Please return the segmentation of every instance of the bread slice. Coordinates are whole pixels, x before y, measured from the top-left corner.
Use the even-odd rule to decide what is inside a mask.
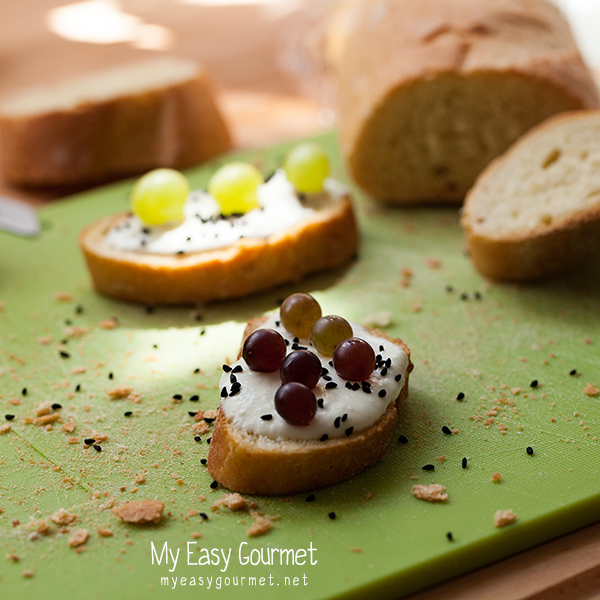
[[[347,437],[318,440],[277,440],[245,431],[234,425],[231,418],[220,410],[212,433],[208,461],[208,469],[214,479],[229,489],[241,492],[261,494],[290,494],[309,490],[343,481],[354,476],[383,458],[396,426],[401,407],[408,396],[409,375],[413,368],[409,350],[402,340],[389,338],[385,333],[375,330],[370,331],[376,335],[401,347],[408,355],[408,365],[404,379],[404,384],[397,399],[391,402],[378,420],[370,426]],[[263,323],[264,319],[255,319],[249,323],[244,333],[244,339]]]
[[[483,168],[533,126],[557,112],[600,106],[597,88],[580,55],[565,18],[553,4],[544,0],[385,0],[379,2],[356,0],[352,18],[343,13],[342,32],[335,32],[337,43],[334,70],[337,81],[341,148],[353,180],[370,195],[385,202],[407,204],[428,201],[461,202]]]
[[[52,86],[25,90],[10,98],[5,99],[0,106],[0,141],[2,145],[2,168],[4,177],[12,184],[24,186],[68,186],[93,183],[145,171],[158,166],[183,167],[206,160],[231,148],[231,139],[227,126],[219,109],[207,73],[193,60],[170,57],[161,57],[117,67]]]
[[[532,130],[485,170],[467,196],[460,225],[465,229],[468,250],[475,266],[482,274],[492,279],[521,281],[541,277],[580,260],[600,245],[600,111],[580,111],[553,117]]]
[[[299,280],[306,275],[342,265],[351,259],[357,252],[359,237],[350,195],[346,195],[335,202],[317,203],[313,214],[295,225],[265,238],[243,238],[228,247],[184,254],[163,255],[120,250],[109,247],[105,242],[108,231],[129,216],[125,214],[104,218],[88,226],[80,233],[79,242],[95,287],[100,293],[122,300],[153,304],[193,304],[240,297]]]

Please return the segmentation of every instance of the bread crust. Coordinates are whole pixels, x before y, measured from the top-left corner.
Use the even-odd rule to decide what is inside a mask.
[[[352,177],[367,193],[385,202],[412,203],[428,200],[460,202],[478,174],[492,158],[500,154],[527,129],[556,112],[599,106],[598,90],[579,53],[567,22],[557,8],[544,0],[388,0],[380,3],[358,0],[354,18],[346,21],[343,43],[335,69],[338,83],[340,135],[342,151]],[[397,112],[410,97],[414,107],[428,98],[440,98],[443,89],[448,104],[472,101],[460,114],[450,108],[440,116]],[[524,97],[548,98],[547,107],[535,102],[515,108],[515,102],[484,110],[499,91],[510,89]],[[528,112],[515,118],[514,124],[505,122],[510,110]],[[392,176],[387,184],[385,174],[395,168],[402,175]],[[481,131],[489,126],[493,134],[491,142]],[[460,163],[462,151],[470,146],[469,157]],[[417,179],[419,169],[428,169],[430,175]],[[409,146],[413,152],[398,153],[403,146]],[[457,155],[456,165],[448,155]],[[416,155],[419,160],[405,166]]]
[[[600,204],[585,210],[574,210],[549,224],[541,224],[527,231],[488,235],[478,232],[474,209],[480,195],[489,193],[488,188],[493,190],[493,183],[501,171],[514,155],[520,155],[542,135],[575,122],[590,119],[600,121],[600,111],[578,111],[554,116],[531,130],[525,135],[504,154],[491,163],[484,171],[466,197],[461,219],[461,224],[464,230],[468,253],[476,269],[483,275],[491,279],[501,281],[526,281],[540,278],[561,270],[600,250]]]
[[[214,90],[206,72],[196,64],[191,74],[182,81],[162,84],[159,71],[155,79],[147,82],[147,89],[120,93],[117,88],[109,97],[76,102],[76,85],[73,81],[74,102],[72,106],[31,113],[5,112],[0,115],[0,135],[2,142],[2,167],[4,176],[11,184],[23,186],[69,186],[94,183],[142,172],[157,167],[184,167],[204,161],[229,149],[232,145],[230,133],[216,102]],[[140,69],[148,70],[148,63],[140,63]],[[157,65],[168,65],[167,61],[161,58]],[[176,58],[169,61],[180,64]],[[135,75],[135,65],[130,67]]]
[[[402,347],[409,359],[404,385],[396,401],[390,403],[383,415],[372,425],[347,437],[325,440],[292,440],[278,441],[259,435],[246,432],[236,427],[220,409],[212,436],[208,459],[208,469],[214,479],[229,489],[240,492],[270,495],[297,493],[340,482],[354,476],[383,458],[396,426],[402,405],[408,396],[409,375],[413,368],[409,350],[402,340],[390,338],[382,331],[370,330],[375,334]],[[244,333],[244,339],[262,323],[265,319],[255,319],[250,321]]]
[[[359,237],[351,200],[347,195],[333,206],[317,211],[315,216],[293,227],[263,239],[243,238],[233,245],[225,248],[181,255],[162,255],[115,250],[107,247],[103,242],[107,231],[127,216],[123,214],[102,219],[85,228],[80,234],[79,242],[95,287],[100,293],[122,300],[152,304],[194,304],[245,296],[283,284],[296,281],[309,274],[342,265],[352,258],[357,252]]]

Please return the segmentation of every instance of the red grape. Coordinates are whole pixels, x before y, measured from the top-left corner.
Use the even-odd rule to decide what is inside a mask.
[[[311,295],[304,293],[297,293],[289,296],[285,299],[280,309],[280,313],[281,323],[287,331],[300,338],[308,338],[313,324],[320,318],[322,313],[320,305]]]
[[[310,389],[314,388],[317,384],[321,375],[322,367],[321,362],[315,354],[307,350],[297,350],[287,355],[283,360],[281,364],[280,371],[281,380],[283,384],[290,382],[298,382],[303,384]]]
[[[284,420],[290,424],[298,426],[307,426],[314,417],[317,409],[317,402],[314,393],[306,386],[301,383],[295,382],[290,382],[281,386],[277,391],[275,395],[275,407],[277,412]]]
[[[257,329],[246,338],[243,348],[242,355],[251,370],[255,371],[266,372],[276,371],[280,366],[282,361],[286,354],[286,346],[284,338],[277,331],[270,329]]]
[[[369,343],[360,338],[352,337],[341,342],[334,351],[333,358],[334,367],[337,374],[344,379],[354,381],[365,380],[370,376],[375,367],[375,354],[373,349]]]

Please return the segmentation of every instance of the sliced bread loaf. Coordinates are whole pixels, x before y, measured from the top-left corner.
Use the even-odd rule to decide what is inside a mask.
[[[467,246],[475,267],[485,276],[500,280],[525,280],[540,277],[580,260],[600,245],[600,111],[580,111],[556,116],[533,129],[483,172],[467,196],[461,222],[466,234]]]

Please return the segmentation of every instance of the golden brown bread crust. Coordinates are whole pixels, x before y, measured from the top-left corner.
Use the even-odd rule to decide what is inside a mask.
[[[374,3],[368,0],[358,0],[354,18],[346,21],[341,51],[335,67],[338,82],[340,137],[342,151],[352,177],[368,193],[383,201],[407,203],[429,200],[460,201],[478,174],[492,158],[500,154],[527,129],[554,113],[573,109],[598,107],[598,91],[580,56],[567,22],[555,6],[544,0],[395,0]],[[392,173],[395,164],[398,175]]]
[[[350,197],[345,197],[334,206],[317,212],[315,218],[264,239],[245,238],[227,248],[173,256],[152,255],[111,249],[103,244],[106,232],[126,215],[119,215],[102,219],[84,229],[80,234],[79,243],[85,257],[95,287],[100,293],[123,300],[154,304],[191,304],[240,297],[298,280],[308,274],[342,265],[356,254],[359,237]]]
[[[37,114],[5,114],[0,117],[0,138],[2,142],[2,167],[5,179],[14,185],[31,186],[68,186],[103,181],[146,171],[159,166],[180,168],[204,161],[231,148],[232,143],[228,128],[216,103],[214,91],[205,71],[199,67],[195,75],[183,81],[162,86],[156,82],[148,82],[148,90],[119,95],[70,107]]]
[[[413,368],[408,347],[401,340],[389,338],[383,331],[371,330],[376,334],[402,347],[409,357],[409,361],[404,385],[396,401],[391,403],[377,422],[362,431],[355,432],[348,438],[329,439],[323,442],[316,440],[288,440],[281,442],[245,432],[234,426],[221,410],[218,415],[212,435],[208,459],[208,469],[214,479],[229,489],[245,493],[268,494],[291,494],[337,483],[354,476],[383,458],[396,426],[402,404],[408,396],[409,375]],[[264,319],[254,319],[248,325],[244,333],[244,339],[262,323]]]

